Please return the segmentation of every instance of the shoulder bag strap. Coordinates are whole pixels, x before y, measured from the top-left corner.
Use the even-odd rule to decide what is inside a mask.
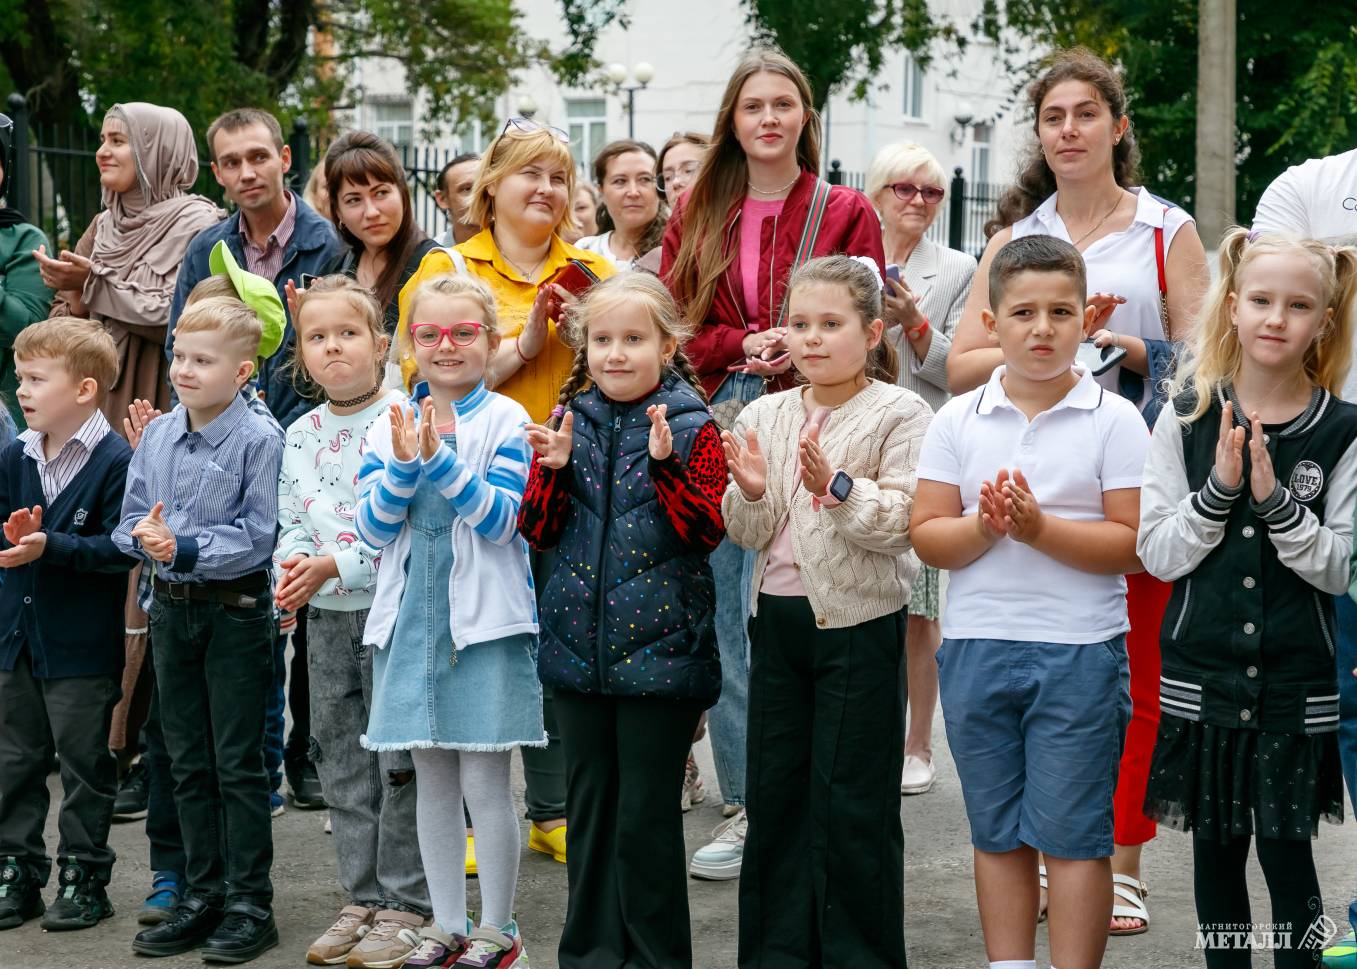
[[[1170,333],[1167,303],[1167,286],[1164,239],[1164,229],[1162,225],[1154,228],[1154,236],[1156,263],[1160,304],[1160,317],[1165,341],[1170,339]],[[1167,213],[1168,207],[1163,210]]]
[[[828,202],[831,188],[830,184],[823,179],[817,178],[791,272],[793,272],[812,257]],[[776,327],[785,324],[786,306],[785,301],[779,311]]]

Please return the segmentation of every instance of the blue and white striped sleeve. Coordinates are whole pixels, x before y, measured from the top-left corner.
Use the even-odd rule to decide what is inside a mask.
[[[424,473],[453,506],[457,513],[482,537],[497,545],[507,545],[517,536],[517,517],[527,481],[530,457],[526,441],[520,425],[514,433],[498,444],[484,479],[475,474],[446,444],[442,444],[437,452],[424,466]]]
[[[417,488],[420,471],[419,456],[408,462],[402,462],[393,457],[384,461],[375,449],[368,452],[360,469],[357,493],[359,498],[355,521],[359,536],[372,547],[380,549],[389,545],[396,539],[404,525],[409,506]]]

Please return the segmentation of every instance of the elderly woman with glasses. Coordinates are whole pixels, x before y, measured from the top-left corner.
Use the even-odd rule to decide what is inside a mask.
[[[920,394],[936,411],[949,397],[946,364],[952,338],[977,267],[975,258],[924,238],[944,203],[946,180],[943,168],[927,148],[905,141],[882,148],[871,163],[866,190],[881,217],[888,276],[884,304],[888,338],[894,338],[901,359],[898,383]],[[935,773],[932,764],[931,729],[938,696],[938,675],[934,656],[940,644],[938,570],[925,566],[920,571],[907,612],[906,653],[908,722],[901,794],[924,794],[931,788]]]

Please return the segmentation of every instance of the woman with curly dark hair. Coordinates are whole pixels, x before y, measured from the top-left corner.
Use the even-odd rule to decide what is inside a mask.
[[[993,255],[1013,238],[1044,233],[1070,242],[1082,253],[1087,269],[1089,301],[1099,312],[1092,333],[1095,344],[1125,349],[1121,363],[1095,379],[1106,388],[1136,402],[1151,427],[1163,402],[1162,386],[1171,368],[1176,346],[1185,341],[1209,283],[1204,251],[1191,216],[1173,203],[1157,198],[1139,183],[1139,157],[1121,80],[1112,67],[1087,49],[1060,51],[1028,90],[1037,143],[1016,182],[1001,199],[997,217],[986,226],[990,235],[947,360],[952,392],[965,392],[989,380],[1003,356],[988,338],[980,315],[991,310],[987,281]],[[1159,714],[1159,629],[1169,594],[1169,586],[1144,573],[1127,576],[1131,629],[1127,638],[1134,715],[1126,735],[1114,804],[1113,913],[1110,929],[1113,936],[1146,932],[1149,921],[1140,874],[1141,847],[1155,835],[1155,824],[1144,815],[1143,804]]]

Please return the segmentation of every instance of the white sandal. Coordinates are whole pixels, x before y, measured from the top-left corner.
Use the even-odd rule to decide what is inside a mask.
[[[1113,890],[1115,898],[1127,904],[1115,903],[1112,912],[1112,918],[1137,919],[1142,923],[1139,927],[1127,929],[1109,928],[1109,936],[1129,936],[1141,934],[1148,930],[1149,914],[1145,901],[1149,891],[1147,884],[1128,875],[1113,874]]]
[[[1049,892],[1047,871],[1045,865],[1039,865],[1039,885],[1041,890]],[[1040,906],[1037,922],[1039,924],[1046,921],[1048,913],[1047,906]]]

